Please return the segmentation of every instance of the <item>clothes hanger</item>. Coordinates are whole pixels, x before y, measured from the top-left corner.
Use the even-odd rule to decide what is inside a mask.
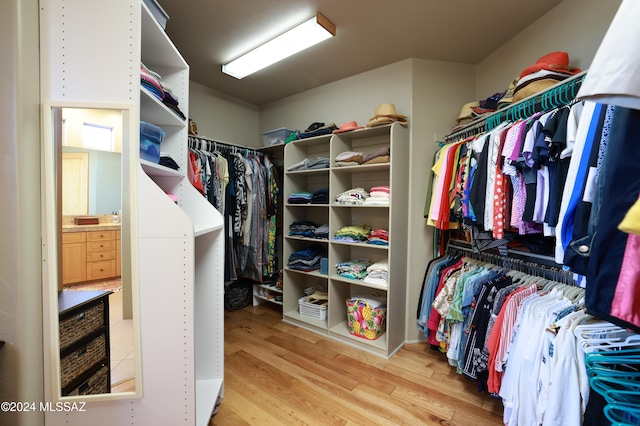
[[[612,426],[627,426],[631,424],[640,424],[640,409],[637,403],[625,403],[616,401],[608,404],[604,407],[603,412],[607,418],[612,424]]]

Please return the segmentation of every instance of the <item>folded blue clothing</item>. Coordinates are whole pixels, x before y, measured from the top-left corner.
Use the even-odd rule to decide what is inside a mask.
[[[288,260],[290,262],[297,260],[295,259],[300,259],[307,260],[315,258],[317,255],[321,255],[322,257],[326,257],[326,248],[320,244],[316,244],[314,243],[306,248],[292,253],[291,254]]]

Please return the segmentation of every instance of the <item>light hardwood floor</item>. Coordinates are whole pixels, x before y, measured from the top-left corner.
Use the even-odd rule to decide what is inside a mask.
[[[407,344],[388,360],[282,322],[280,310],[268,304],[225,313],[225,379],[224,398],[210,425],[341,425],[502,425],[502,404],[485,393],[479,393],[476,384],[457,374],[454,368],[448,365],[443,354],[422,343]]]

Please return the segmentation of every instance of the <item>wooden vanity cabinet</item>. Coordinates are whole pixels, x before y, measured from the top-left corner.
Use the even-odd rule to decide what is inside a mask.
[[[116,242],[114,229],[106,231],[90,231],[86,232],[86,244],[87,280],[90,281],[94,280],[112,278],[116,276]]]
[[[63,285],[87,281],[87,277],[86,238],[86,232],[62,233],[62,277]]]
[[[98,230],[94,231],[65,232],[62,235],[62,277],[63,285],[67,285],[81,282],[116,278],[121,275],[120,246],[121,241],[120,230]]]

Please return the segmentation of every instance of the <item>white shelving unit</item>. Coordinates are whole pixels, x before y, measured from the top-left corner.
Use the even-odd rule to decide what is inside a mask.
[[[181,111],[188,117],[189,91],[189,67],[142,0],[123,0],[116,2],[89,2],[82,0],[40,0],[41,63],[42,73],[41,82],[43,103],[75,107],[112,108],[125,111],[123,132],[130,143],[123,152],[123,182],[129,183],[123,190],[123,205],[127,207],[122,226],[132,230],[130,261],[125,262],[137,279],[136,312],[139,329],[134,331],[134,338],[140,338],[140,351],[137,394],[100,395],[99,400],[88,398],[86,411],[73,416],[63,412],[45,412],[46,425],[120,424],[141,425],[158,424],[207,425],[217,402],[223,393],[224,341],[223,313],[224,293],[223,280],[224,258],[223,220],[219,213],[189,182],[186,174],[188,158],[186,121],[140,86],[139,61],[161,75],[163,81],[169,84],[179,101]],[[181,168],[175,170],[137,158],[140,119],[159,126],[167,133],[160,149],[172,157]],[[45,359],[45,401],[54,401],[52,392],[57,360],[47,352]],[[165,192],[175,193],[179,201],[175,204]],[[56,281],[46,279],[47,292]],[[46,318],[45,329],[53,328]],[[129,204],[130,194],[138,195]],[[55,339],[48,344],[56,348]]]
[[[206,425],[222,392],[223,380],[223,304],[224,294],[223,281],[224,259],[223,220],[217,210],[191,185],[186,176],[188,161],[186,121],[144,89],[140,90],[140,119],[160,127],[167,133],[160,150],[169,154],[180,167],[179,171],[141,160],[138,185],[139,201],[138,205],[140,257],[140,297],[145,308],[142,313],[143,357],[145,389],[154,388],[175,400],[184,401],[187,422],[182,418],[175,422]],[[180,110],[188,117],[189,67],[143,3],[142,7],[141,48],[141,60],[149,68],[159,73],[163,81],[169,84],[180,102]],[[167,380],[167,371],[171,365],[176,366],[173,381]],[[145,327],[161,336],[145,339]],[[166,194],[170,192],[179,198],[175,204]],[[159,383],[146,385],[148,376]]]
[[[293,221],[308,220],[320,225],[329,223],[329,239],[322,241],[316,239],[284,235],[284,263],[292,253],[314,243],[326,244],[328,255],[328,276],[315,271],[307,273],[285,268],[283,317],[285,321],[385,357],[390,357],[404,344],[406,307],[408,192],[409,135],[407,128],[395,123],[390,125],[300,140],[288,144],[285,148],[285,170],[284,193],[285,200],[291,192],[304,191],[311,192],[324,187],[329,187],[329,204],[285,204],[283,225],[286,229]],[[355,295],[366,295],[375,293],[386,298],[387,305],[386,332],[376,340],[369,340],[351,335],[347,326],[346,300]],[[337,276],[335,265],[340,262],[364,257],[373,262],[387,259],[389,266],[389,286],[383,286]],[[388,185],[391,189],[390,206],[355,206],[337,205],[333,203],[338,194],[352,188],[361,187],[367,190],[376,185]],[[380,228],[389,230],[389,247],[331,240],[337,230],[345,226],[364,223],[375,229]],[[327,319],[323,321],[300,314],[297,300],[302,297],[305,289],[316,284],[324,285],[330,295]],[[335,166],[332,161],[340,152],[351,151],[370,153],[383,146],[390,146],[391,163],[349,166]],[[331,165],[329,169],[285,172],[287,168],[307,158],[312,159],[320,156],[330,157]]]

